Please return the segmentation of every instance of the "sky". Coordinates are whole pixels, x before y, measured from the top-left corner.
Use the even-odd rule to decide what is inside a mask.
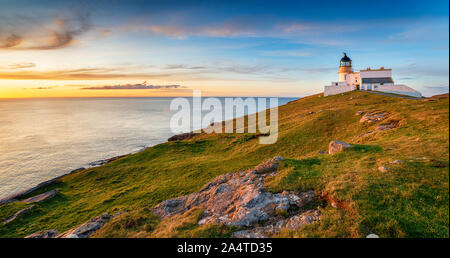
[[[96,1],[10,0],[0,0],[0,98],[99,97],[191,96],[193,90],[201,90],[204,96],[265,96],[300,97],[322,92],[324,86],[338,80],[337,70],[342,53],[346,52],[353,61],[354,70],[383,67],[393,69],[393,78],[396,84],[406,84],[428,96],[449,92],[449,1],[430,1],[232,1],[138,1],[100,0]]]

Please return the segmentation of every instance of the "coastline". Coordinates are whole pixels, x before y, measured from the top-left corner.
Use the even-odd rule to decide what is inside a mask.
[[[17,200],[24,196],[58,181],[65,176],[81,171],[91,168],[96,167],[102,166],[119,159],[134,154],[144,151],[151,146],[141,146],[142,148],[137,151],[121,155],[115,156],[110,158],[99,160],[94,161],[87,164],[88,166],[75,169],[64,174],[42,182],[33,187],[27,189],[16,193],[11,194],[5,197],[0,199],[0,206],[5,205],[12,202],[19,201]]]

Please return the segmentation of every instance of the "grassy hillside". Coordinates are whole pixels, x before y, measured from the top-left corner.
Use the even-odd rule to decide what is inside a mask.
[[[304,191],[312,189],[323,197],[323,201],[317,204],[323,214],[320,222],[305,227],[296,232],[280,232],[280,237],[363,237],[372,232],[384,237],[449,237],[449,95],[439,98],[420,100],[414,100],[370,94],[361,92],[351,92],[326,98],[321,94],[308,97],[287,104],[279,108],[279,137],[277,143],[272,145],[260,145],[255,137],[245,134],[199,135],[190,140],[163,143],[136,154],[125,157],[101,167],[89,169],[66,176],[59,182],[38,191],[57,189],[61,192],[54,198],[36,205],[30,213],[7,225],[0,225],[0,237],[22,237],[40,230],[53,229],[63,232],[105,212],[112,214],[121,211],[129,211],[126,215],[119,216],[94,235],[101,237],[227,237],[235,229],[220,225],[196,226],[202,210],[194,210],[186,214],[162,220],[150,213],[150,208],[164,200],[197,191],[206,183],[220,174],[249,169],[261,162],[277,155],[284,157],[278,175],[265,182],[269,190],[276,192],[284,190]],[[318,154],[322,150],[327,150],[330,140],[339,140],[355,144],[356,148],[333,155]],[[354,114],[358,111],[388,111],[387,119],[372,124],[360,123],[361,115]],[[0,206],[0,219],[3,220],[27,205],[18,202]],[[389,121],[398,124],[397,128],[360,136]],[[385,166],[389,171],[379,172],[378,166]],[[389,163],[399,159],[402,163]]]

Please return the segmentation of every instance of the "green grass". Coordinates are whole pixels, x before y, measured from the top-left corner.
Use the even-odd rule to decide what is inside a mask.
[[[278,175],[265,182],[269,190],[275,192],[284,190],[303,191],[312,189],[323,196],[327,202],[335,201],[340,204],[337,209],[325,201],[318,205],[323,214],[320,222],[303,228],[295,232],[282,231],[277,237],[364,237],[369,233],[375,233],[383,237],[449,237],[449,126],[449,104],[448,97],[432,101],[407,99],[370,94],[362,92],[353,92],[327,97],[315,95],[290,103],[279,108],[279,137],[276,144],[262,146],[252,134],[224,134],[200,135],[190,140],[164,143],[105,165],[65,176],[61,181],[38,191],[42,192],[57,188],[60,192],[55,198],[36,205],[31,212],[6,225],[0,225],[0,237],[22,237],[40,230],[53,229],[63,232],[105,212],[112,214],[122,211],[130,212],[116,218],[94,235],[98,237],[228,237],[234,229],[220,225],[200,226],[196,225],[202,210],[194,210],[190,213],[162,220],[150,213],[149,209],[164,200],[197,191],[206,183],[221,174],[249,169],[261,162],[278,155],[286,158],[280,166]],[[386,120],[371,124],[359,124],[360,117],[355,111],[389,111],[389,116]],[[321,150],[327,150],[330,140],[340,140],[355,144],[355,148],[333,155],[317,154]],[[0,218],[4,219],[27,205],[20,203],[12,203],[0,207]],[[360,137],[362,133],[373,131],[376,126],[391,120],[399,122],[400,127]],[[387,166],[388,172],[377,171],[378,166]],[[387,164],[398,159],[403,160],[401,164]],[[313,115],[307,112],[321,110]]]

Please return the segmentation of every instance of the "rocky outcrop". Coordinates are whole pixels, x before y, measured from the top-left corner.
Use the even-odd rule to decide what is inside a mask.
[[[93,233],[97,230],[101,228],[104,224],[112,218],[112,216],[111,216],[106,213],[105,213],[83,224],[65,232],[55,237],[58,238],[87,238]]]
[[[30,235],[24,238],[87,238],[100,228],[107,222],[113,218],[123,214],[127,212],[121,212],[113,215],[109,215],[106,213],[101,215],[82,224],[63,233],[59,234],[57,230],[47,230],[39,231]]]
[[[377,126],[375,130],[378,131],[390,130],[398,127],[399,125],[399,121],[391,121],[390,123],[382,124]]]
[[[342,151],[348,148],[350,148],[354,146],[352,145],[342,141],[331,141],[329,144],[329,149],[328,153],[330,154],[334,154]]]
[[[54,197],[59,191],[54,189],[44,193],[28,198],[22,201],[26,203],[37,202],[41,202],[50,198]]]
[[[123,155],[117,156],[111,158],[95,161],[88,164],[89,166],[94,167],[101,166],[107,164],[111,162],[127,156],[129,155],[127,154]]]
[[[387,112],[371,112],[373,113],[369,113],[362,115],[364,116],[360,119],[360,123],[364,123],[366,122],[371,123],[379,121],[384,120],[388,114]]]
[[[2,199],[0,199],[0,205],[3,205],[12,202],[16,201],[21,198],[37,190],[47,186],[56,182],[66,175],[62,175],[49,180],[43,182],[34,187],[31,188],[24,191],[22,191],[6,197]],[[70,174],[78,172],[84,170],[84,168],[80,168],[73,170],[67,174]]]
[[[214,180],[207,184],[198,192],[164,201],[153,208],[152,211],[161,217],[170,217],[178,214],[182,214],[195,207],[200,207],[204,208],[203,215],[197,224],[221,223],[232,226],[238,226],[253,227],[258,224],[265,223],[270,226],[279,223],[280,219],[284,221],[280,226],[290,225],[295,222],[288,223],[288,219],[281,218],[276,214],[281,213],[289,215],[289,211],[294,209],[298,210],[315,199],[315,191],[309,191],[298,194],[291,192],[285,191],[281,193],[271,193],[266,191],[264,187],[264,179],[275,172],[282,157],[276,157],[258,165],[252,170],[227,174],[216,177]],[[268,230],[264,228],[257,234],[262,234]]]
[[[4,225],[9,223],[13,221],[19,217],[19,216],[29,212],[34,206],[34,205],[31,206],[18,211],[12,216],[5,220],[3,222]]]
[[[169,138],[168,141],[179,141],[193,138],[193,137],[198,134],[191,132],[187,133],[186,133],[175,135]]]
[[[44,231],[39,231],[30,235],[29,235],[24,238],[53,238],[55,237],[60,233],[56,230],[42,230]]]
[[[252,229],[242,230],[233,232],[232,237],[235,238],[264,238],[269,236],[275,234],[279,233],[283,228],[289,230],[294,231],[298,230],[303,226],[311,224],[320,220],[321,213],[317,210],[309,210],[301,214],[293,216],[289,218],[280,220],[273,224],[261,227],[256,227]]]

